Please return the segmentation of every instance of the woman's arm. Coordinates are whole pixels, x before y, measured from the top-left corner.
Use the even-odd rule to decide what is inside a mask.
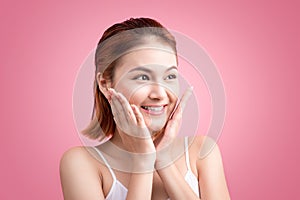
[[[203,137],[197,136],[194,141],[190,152],[191,156],[197,156],[198,158],[196,164],[197,169],[198,173],[200,190],[201,200],[230,200],[230,196],[228,190],[224,173],[221,155],[218,146],[214,143],[214,147],[210,153],[204,158],[200,158],[200,151],[203,146]],[[165,168],[158,170],[157,171],[161,178],[164,184],[166,190],[171,199],[192,199],[200,199],[199,197],[197,197],[190,187],[186,182],[181,174],[175,165],[175,163]],[[207,138],[209,144],[208,146],[212,145],[212,140]]]
[[[103,194],[101,177],[99,176],[99,172],[97,166],[92,162],[96,162],[96,160],[94,161],[84,147],[75,147],[65,152],[61,160],[60,165],[60,175],[63,194],[65,200],[83,200],[87,199],[92,200],[104,200],[104,194]]]
[[[122,145],[127,151],[132,153],[132,155],[144,155],[148,154],[150,157],[147,156],[143,157],[138,156],[132,159],[132,163],[134,168],[131,175],[130,180],[128,187],[127,200],[136,199],[151,200],[154,168],[156,158],[155,147],[151,138],[151,134],[146,126],[142,115],[137,106],[129,104],[128,100],[120,93],[115,91],[114,89],[110,88],[109,91],[109,100],[117,127],[118,133],[120,137]],[[151,170],[149,173],[149,166]]]
[[[151,199],[152,191],[153,175],[153,171],[152,173],[148,173],[134,174],[131,175],[130,182],[128,187],[128,191],[126,200],[130,200],[130,199],[134,200],[139,199],[145,200],[149,200]]]
[[[217,144],[211,139],[205,136],[204,142],[201,148],[202,151],[206,151],[203,149],[212,148],[208,155],[203,158],[200,156],[200,152],[198,153],[197,168],[199,180],[201,199],[208,200],[230,200],[230,197],[226,182],[224,171],[223,167],[221,154]]]
[[[169,166],[168,167],[157,170],[158,173],[170,198],[170,199],[175,200],[189,199],[190,200],[198,200],[200,199],[193,191],[184,179],[184,178],[179,171],[175,165],[176,164],[173,164]]]
[[[177,168],[174,162],[167,167],[163,167],[166,163],[170,163],[172,161],[171,154],[172,148],[170,148],[170,144],[174,141],[178,133],[179,128],[181,123],[182,115],[183,111],[188,100],[192,93],[192,87],[186,90],[181,99],[180,102],[174,112],[173,116],[169,120],[166,126],[164,134],[162,138],[156,146],[158,153],[156,163],[155,165],[158,173],[170,198],[173,200],[180,200],[184,199],[195,200],[199,200],[199,197],[195,194]],[[165,148],[167,150],[160,151]]]

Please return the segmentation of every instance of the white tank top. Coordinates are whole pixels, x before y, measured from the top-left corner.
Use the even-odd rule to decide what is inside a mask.
[[[106,166],[109,170],[112,176],[113,180],[113,182],[110,190],[105,199],[108,200],[125,200],[127,195],[128,190],[127,189],[120,181],[118,181],[112,169],[102,154],[98,149],[94,147],[94,148],[104,162]],[[197,178],[193,173],[190,166],[189,156],[188,147],[188,137],[185,137],[185,150],[186,148],[185,155],[187,168],[187,172],[184,178],[185,180],[198,197],[200,196],[199,186],[198,184],[198,180]]]

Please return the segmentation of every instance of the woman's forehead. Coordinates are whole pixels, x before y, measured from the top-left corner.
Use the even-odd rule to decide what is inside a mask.
[[[177,58],[175,53],[169,49],[156,48],[156,49],[151,48],[147,48],[145,49],[141,49],[133,51],[132,51],[121,57],[115,72],[119,71],[121,73],[129,72],[131,70],[137,67],[143,67],[151,69],[155,69],[168,68],[173,66],[177,67]]]

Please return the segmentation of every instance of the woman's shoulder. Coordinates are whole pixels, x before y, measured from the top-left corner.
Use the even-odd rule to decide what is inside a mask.
[[[72,147],[65,151],[62,156],[61,161],[64,161],[71,160],[75,162],[75,161],[83,159],[89,159],[90,156],[88,150],[86,149],[90,147],[78,146],[74,146],[76,147]]]
[[[80,170],[84,168],[87,168],[97,170],[95,158],[92,156],[91,151],[91,147],[77,146],[76,147],[72,147],[64,152],[61,158],[60,163],[60,170],[63,171],[66,169],[70,171],[71,170]]]
[[[102,187],[102,178],[99,172],[98,162],[96,160],[90,152],[91,147],[72,147],[65,152],[62,156],[60,163],[60,177],[63,191],[65,199],[86,199],[86,197],[93,197],[87,199],[104,199],[103,191],[98,189]]]

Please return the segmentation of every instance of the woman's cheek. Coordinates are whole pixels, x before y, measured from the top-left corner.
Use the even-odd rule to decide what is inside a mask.
[[[135,102],[135,98],[136,94],[135,96],[137,90],[136,87],[132,87],[130,84],[121,84],[115,88],[117,92],[119,92],[124,95],[127,100],[131,103],[137,104]]]

